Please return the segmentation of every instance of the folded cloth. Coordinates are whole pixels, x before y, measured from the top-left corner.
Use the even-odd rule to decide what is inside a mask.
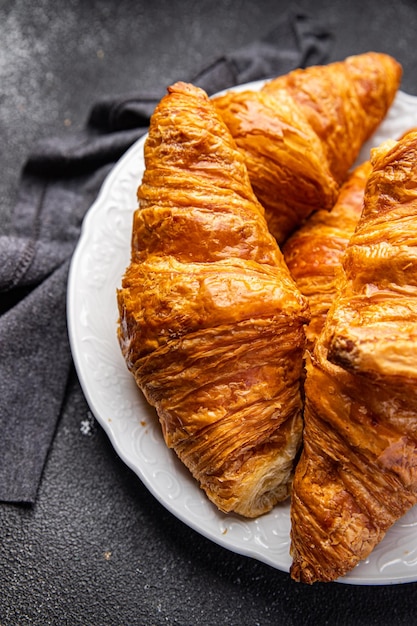
[[[83,217],[95,198],[109,170],[133,142],[146,132],[149,118],[164,89],[158,94],[132,94],[102,100],[93,107],[84,132],[69,138],[56,138],[41,141],[28,159],[22,175],[20,193],[12,218],[12,234],[0,237],[0,347],[0,500],[15,503],[34,503],[47,456],[66,394],[66,386],[72,362],[66,324],[66,293],[69,264],[80,234]],[[238,83],[274,76],[308,64],[326,62],[332,37],[321,25],[305,16],[294,14],[285,19],[265,38],[222,57],[190,81],[202,87],[210,94]]]

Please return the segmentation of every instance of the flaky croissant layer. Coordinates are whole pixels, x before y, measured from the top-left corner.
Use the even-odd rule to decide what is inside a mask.
[[[300,444],[302,431],[300,385],[305,339],[303,327],[308,318],[308,307],[292,279],[275,240],[268,230],[263,210],[252,190],[243,157],[211,101],[202,90],[184,83],[175,83],[153,113],[145,149],[145,173],[138,191],[139,207],[134,216],[131,261],[117,295],[120,315],[119,340],[127,364],[148,401],[156,408],[164,437],[219,509],[253,517],[270,510],[276,502],[288,496],[293,474],[294,459]]]
[[[417,133],[412,132],[399,142],[389,142],[372,152],[373,169],[366,188],[363,213],[343,258],[344,277],[307,367],[304,439],[303,451],[296,470],[291,503],[291,551],[293,558],[291,577],[308,583],[334,580],[350,571],[374,549],[391,525],[417,502]]]
[[[244,156],[252,186],[265,211],[270,230],[280,245],[314,210],[331,210],[350,168],[354,163],[363,144],[374,132],[384,118],[395,97],[401,81],[402,69],[396,60],[386,54],[371,52],[326,65],[298,69],[270,81],[259,91],[228,92],[216,98],[215,103]]]
[[[341,265],[341,260],[361,215],[366,184],[372,168],[370,162],[366,161],[354,169],[342,186],[337,200],[331,211],[319,210],[312,214],[306,221],[285,243],[283,247],[284,257],[291,274],[301,292],[308,300],[312,318],[306,328],[307,349],[312,350],[325,322],[327,314],[336,294]]]

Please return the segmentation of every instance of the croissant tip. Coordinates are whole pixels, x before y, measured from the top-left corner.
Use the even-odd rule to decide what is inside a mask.
[[[191,83],[183,81],[176,81],[176,82],[168,86],[167,89],[168,94],[173,94],[173,93],[194,95],[198,94],[202,95],[207,96],[204,90],[196,86]]]

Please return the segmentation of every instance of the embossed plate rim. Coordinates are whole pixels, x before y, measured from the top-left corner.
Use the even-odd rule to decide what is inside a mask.
[[[270,513],[256,520],[245,520],[237,516],[220,513],[208,500],[173,452],[165,447],[155,413],[147,404],[126,368],[116,338],[117,309],[115,291],[129,260],[132,216],[136,206],[136,188],[144,169],[143,152],[145,137],[138,140],[112,169],[84,220],[81,235],[70,266],[67,297],[68,332],[76,370],[89,407],[107,434],[117,454],[136,474],[148,489],[166,509],[191,528],[212,541],[232,551],[261,561],[281,571],[288,572],[291,561],[289,554],[289,504],[280,504]],[[362,585],[392,584],[417,581],[417,511],[416,507],[391,529],[369,558],[338,582]],[[364,147],[357,162],[368,158],[370,148],[392,135],[397,136],[411,126],[417,126],[417,98],[400,91],[386,119],[374,136]],[[259,88],[263,80],[236,87],[239,90]]]

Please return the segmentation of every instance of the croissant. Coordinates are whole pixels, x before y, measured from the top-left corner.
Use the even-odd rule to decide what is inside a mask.
[[[337,201],[331,211],[319,210],[312,214],[301,227],[292,234],[282,247],[285,261],[301,293],[308,299],[311,315],[310,323],[306,327],[307,349],[311,351],[324,325],[327,313],[335,297],[342,257],[358,222],[361,214],[366,183],[372,168],[370,161],[366,161],[353,170],[341,188]]]
[[[280,244],[314,211],[319,209],[330,210],[335,203],[339,190],[365,141],[371,136],[385,116],[399,87],[402,71],[396,60],[386,54],[370,52],[348,58],[344,61],[295,71],[272,80],[259,91],[228,92],[218,97],[214,101],[237,144],[244,154],[253,190],[263,206],[270,231]]]
[[[394,522],[417,502],[417,132],[412,132],[398,142],[387,142],[372,152],[372,170],[366,187],[363,212],[343,258],[343,280],[306,369],[304,446],[295,474],[291,502],[291,576],[296,580],[309,583],[334,580],[350,571],[374,549]]]
[[[275,240],[269,232],[262,208],[252,190],[243,158],[223,121],[204,91],[189,84],[179,82],[170,87],[153,114],[145,147],[145,172],[138,190],[139,206],[134,215],[131,260],[117,295],[120,316],[118,330],[120,346],[128,367],[149,403],[156,408],[166,444],[173,449],[219,510],[254,517],[263,513],[288,496],[293,474],[294,458],[300,446],[302,429],[300,383],[305,338],[303,327],[308,318],[308,306],[291,277]]]

